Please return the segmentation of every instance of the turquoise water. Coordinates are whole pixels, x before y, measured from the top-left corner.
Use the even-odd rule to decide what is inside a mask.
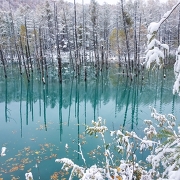
[[[149,106],[155,107],[158,112],[166,114],[173,113],[178,118],[180,115],[180,99],[178,95],[173,96],[172,89],[174,78],[172,69],[166,69],[166,78],[163,78],[164,72],[160,70],[149,72],[145,72],[138,77],[134,76],[133,80],[125,76],[116,64],[112,64],[108,70],[104,69],[96,77],[93,68],[87,66],[88,72],[88,77],[85,83],[84,78],[83,69],[79,78],[69,70],[67,65],[63,67],[63,83],[59,84],[56,69],[49,69],[48,79],[46,77],[46,84],[43,84],[37,70],[32,74],[30,83],[28,83],[24,73],[21,77],[16,69],[10,70],[7,80],[3,78],[3,72],[0,73],[0,119],[1,123],[0,130],[0,148],[4,146],[7,148],[6,152],[6,156],[0,157],[0,178],[7,179],[17,178],[21,179],[25,179],[25,173],[31,171],[35,179],[61,179],[69,176],[60,171],[62,164],[55,163],[55,159],[66,157],[70,158],[76,163],[80,165],[84,165],[81,156],[75,151],[79,151],[78,143],[82,143],[82,149],[87,160],[87,165],[91,165],[100,163],[100,159],[91,156],[91,151],[101,144],[101,138],[90,137],[84,133],[86,125],[91,125],[91,121],[98,118],[100,116],[106,120],[106,124],[109,130],[113,130],[123,126],[126,130],[135,130],[141,137],[144,126],[143,119],[151,119]],[[69,148],[64,148],[67,143]],[[112,141],[109,137],[107,140]]]

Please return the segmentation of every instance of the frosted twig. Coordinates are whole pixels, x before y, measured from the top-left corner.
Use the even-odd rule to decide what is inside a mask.
[[[79,152],[75,150],[73,151],[81,155],[82,160],[83,160],[85,165],[86,165],[86,161],[83,155],[82,148],[81,149],[81,144],[79,142],[78,145],[80,149],[79,148],[80,152]]]

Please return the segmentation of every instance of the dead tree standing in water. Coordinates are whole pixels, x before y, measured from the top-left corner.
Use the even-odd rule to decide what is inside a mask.
[[[74,28],[75,42],[75,57],[76,69],[76,73],[79,73],[79,52],[78,47],[79,49],[78,45],[78,41],[77,28],[77,19],[76,4],[76,0],[74,0]]]
[[[57,11],[57,7],[54,1],[54,9],[55,19],[54,17],[55,21],[55,28],[56,34],[55,32],[56,36],[56,43],[57,53],[58,67],[58,73],[60,84],[62,81],[62,69],[61,56],[60,52],[59,37],[59,33],[58,22]]]
[[[130,57],[130,53],[129,42],[128,36],[127,23],[127,17],[126,16],[127,14],[124,10],[124,5],[123,0],[121,0],[121,9],[123,21],[123,25],[125,36],[126,47],[127,57],[128,61],[127,66],[131,73]],[[125,55],[125,60],[126,58],[126,53]]]
[[[6,70],[5,61],[3,55],[3,53],[0,45],[0,54],[1,60],[3,65],[5,78],[7,78],[7,74]]]
[[[27,21],[25,16],[25,24],[26,38],[26,42],[27,52],[27,56],[28,68],[29,66],[29,61],[30,63],[31,71],[33,71],[33,69],[31,57],[29,43],[28,33],[27,26]]]

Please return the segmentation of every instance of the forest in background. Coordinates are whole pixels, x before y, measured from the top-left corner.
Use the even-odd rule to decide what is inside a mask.
[[[57,65],[60,81],[62,81],[62,74],[61,70],[63,61],[68,61],[74,70],[79,71],[79,65],[83,63],[86,66],[87,61],[93,61],[97,69],[101,69],[104,64],[108,64],[110,60],[116,60],[121,64],[125,64],[127,72],[132,73],[134,69],[139,69],[144,58],[147,47],[147,27],[153,21],[157,22],[177,1],[173,0],[163,3],[153,0],[149,0],[146,2],[142,0],[130,1],[126,1],[120,0],[117,5],[111,5],[107,4],[99,5],[95,0],[91,0],[90,4],[85,4],[83,0],[81,4],[75,2],[69,3],[62,0],[54,1],[31,0],[11,1],[1,0],[0,7],[0,56],[6,77],[6,67],[8,62],[18,62],[21,75],[24,67],[28,80],[30,75],[30,71],[36,66],[40,69],[43,77],[50,63]],[[165,54],[164,64],[174,63],[174,59],[170,57],[175,56],[175,52],[179,44],[180,18],[180,13],[177,8],[168,19],[161,26],[159,30],[157,39],[170,46],[170,55]]]

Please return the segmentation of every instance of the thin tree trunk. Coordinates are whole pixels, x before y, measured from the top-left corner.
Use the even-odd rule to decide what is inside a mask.
[[[85,39],[86,41],[85,28],[85,13],[84,4],[84,0],[82,0],[83,12],[83,60],[86,67],[86,55],[85,54],[86,48]]]
[[[14,23],[13,19],[12,10],[11,12],[10,15],[11,13],[12,23],[12,30],[14,41],[16,51],[18,59],[19,66],[20,72],[21,76],[22,74],[22,68],[21,59],[18,49],[16,41],[16,37],[14,27]]]
[[[1,45],[0,47],[0,55],[3,66],[5,78],[7,78],[7,73],[6,69],[5,62],[1,48]]]
[[[139,26],[139,30],[138,43],[138,69],[139,71],[140,59],[140,55],[141,41],[141,15],[140,13]]]
[[[63,7],[63,11],[65,23],[65,29],[67,34],[68,46],[70,54],[70,62],[74,70],[74,66],[72,54],[71,44],[69,38],[69,33],[67,21],[65,11]]]
[[[124,11],[124,7],[123,0],[121,0],[121,7],[123,22],[123,26],[125,35],[126,47],[127,53],[128,63],[129,69],[131,72],[130,61],[130,51],[129,46],[128,33],[126,25],[126,23]]]
[[[136,29],[137,15],[137,1],[135,2],[134,13],[134,60],[136,66],[137,64],[137,34]]]
[[[58,24],[57,11],[57,7],[55,4],[55,25],[56,35],[56,39],[57,53],[58,67],[58,73],[60,84],[62,81],[62,70],[61,57],[59,43],[59,31]]]
[[[19,36],[20,40],[19,38],[20,42],[20,45],[21,53],[23,61],[23,64],[25,69],[26,75],[28,82],[30,81],[29,74],[28,69],[27,71],[27,66],[26,65],[24,56],[23,47],[22,43],[21,36]]]
[[[29,63],[29,59],[27,47],[25,44],[25,51],[26,57],[27,67],[29,76],[30,78],[30,70]]]
[[[41,74],[42,82],[45,83],[44,72],[43,58],[43,54],[42,45],[42,36],[41,27],[39,27],[39,37],[40,51],[40,58],[41,70]]]
[[[39,59],[38,50],[37,37],[35,25],[35,22],[33,22],[34,26],[33,29],[34,27],[34,33],[35,47],[35,55],[37,63],[37,67],[40,71],[40,64]]]
[[[76,0],[74,0],[74,26],[75,40],[75,59],[77,62],[78,65],[79,63],[79,59],[78,44],[77,29],[77,19],[76,4]]]
[[[117,9],[116,22],[116,41],[117,45],[118,55],[119,67],[120,65],[120,52],[119,39],[119,25],[118,20],[119,14],[118,16],[118,11]]]
[[[28,62],[29,60],[28,64],[30,61],[31,71],[33,71],[33,69],[31,57],[29,43],[29,41],[27,28],[26,16],[25,19],[25,24],[26,36],[26,40],[27,52]]]

